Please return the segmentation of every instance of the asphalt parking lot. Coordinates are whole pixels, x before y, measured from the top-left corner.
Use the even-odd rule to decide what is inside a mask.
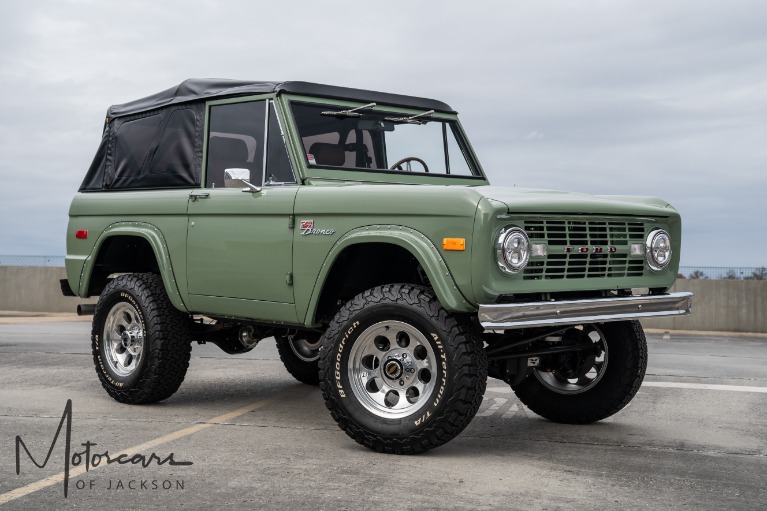
[[[20,323],[0,322],[0,507],[11,509],[279,509],[370,510],[485,509],[767,509],[767,338],[649,334],[650,359],[646,382],[628,408],[608,420],[588,426],[568,426],[548,422],[527,411],[503,383],[490,379],[482,408],[467,430],[447,445],[418,456],[379,455],[354,443],[333,423],[317,389],[294,382],[283,368],[271,338],[246,355],[228,356],[213,346],[194,346],[188,377],[177,394],[160,404],[141,406],[118,405],[102,389],[91,364],[88,322],[33,319]],[[70,455],[90,449],[92,453],[156,455],[182,464],[102,464],[85,472],[83,459],[70,469],[67,499],[61,474],[65,469],[66,421],[46,467],[38,469],[21,449],[20,474],[16,474],[16,435],[40,464],[46,457],[68,400],[72,401]]]

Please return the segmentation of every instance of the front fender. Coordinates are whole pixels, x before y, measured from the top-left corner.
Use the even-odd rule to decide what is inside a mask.
[[[476,312],[477,308],[459,290],[444,260],[430,239],[423,234],[409,227],[392,225],[371,225],[350,231],[340,238],[328,253],[317,277],[304,321],[307,325],[312,324],[325,281],[338,256],[351,245],[371,243],[387,243],[399,246],[407,250],[415,257],[426,273],[438,299],[444,308],[451,312]]]
[[[119,235],[124,236],[135,236],[145,239],[151,246],[158,264],[165,289],[172,304],[181,311],[188,311],[179,291],[177,282],[173,270],[166,242],[160,230],[154,225],[143,222],[118,222],[108,226],[98,238],[90,255],[86,258],[81,271],[78,295],[85,296],[89,288],[92,272],[99,253],[105,241],[111,237]]]

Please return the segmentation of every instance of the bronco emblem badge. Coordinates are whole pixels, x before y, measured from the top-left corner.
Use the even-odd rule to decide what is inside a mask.
[[[314,229],[314,220],[300,220],[300,230],[302,235],[331,235],[337,232],[333,229]]]

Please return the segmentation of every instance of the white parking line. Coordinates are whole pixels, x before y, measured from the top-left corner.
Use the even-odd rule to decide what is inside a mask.
[[[508,400],[504,398],[493,398],[494,403],[486,410],[482,412],[477,413],[476,416],[479,417],[491,416],[499,409],[501,405],[505,404]]]
[[[706,390],[740,392],[763,393],[767,393],[767,387],[708,384],[669,382],[646,381],[642,383],[642,387],[678,388],[683,389]],[[508,386],[501,387],[491,386],[487,386],[487,392],[500,393],[511,393],[512,389]]]
[[[673,382],[652,382],[644,381],[641,387],[655,387],[674,388],[723,391],[762,393],[767,393],[767,387],[745,386],[706,384]]]

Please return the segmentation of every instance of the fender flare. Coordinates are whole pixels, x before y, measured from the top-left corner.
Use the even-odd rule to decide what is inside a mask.
[[[386,243],[404,248],[415,257],[426,273],[433,289],[443,307],[452,312],[476,312],[477,307],[468,300],[458,288],[444,260],[435,246],[427,236],[409,227],[394,225],[372,225],[355,229],[344,234],[334,245],[326,256],[315,283],[304,320],[306,325],[314,324],[314,317],[325,282],[339,255],[347,248],[355,244]]]
[[[166,242],[160,230],[154,225],[143,222],[118,222],[108,226],[98,238],[90,255],[86,258],[80,275],[79,296],[85,296],[89,287],[91,275],[97,258],[104,243],[110,238],[116,236],[131,236],[143,238],[150,244],[158,264],[165,289],[173,306],[182,311],[189,312],[182,299],[173,270]]]

